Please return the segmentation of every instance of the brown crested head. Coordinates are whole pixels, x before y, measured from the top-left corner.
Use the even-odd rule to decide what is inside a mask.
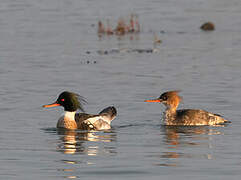
[[[182,102],[182,98],[181,98],[178,93],[181,91],[177,91],[177,90],[175,91],[169,91],[162,94],[161,95],[159,98],[162,103],[170,107],[171,108],[177,108],[180,102],[181,100]]]
[[[178,94],[180,91],[176,91],[178,90],[174,91],[169,91],[162,94],[161,95],[159,98],[150,100],[145,100],[145,102],[158,102],[162,103],[168,107],[168,108],[175,109],[177,108],[179,104],[182,99]]]

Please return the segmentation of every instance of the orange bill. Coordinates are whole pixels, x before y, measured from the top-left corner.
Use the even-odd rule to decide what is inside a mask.
[[[161,100],[159,99],[155,99],[151,100],[145,100],[145,102],[161,102]]]
[[[52,107],[60,106],[60,104],[56,103],[52,103],[54,104],[45,105],[41,106],[45,108]]]

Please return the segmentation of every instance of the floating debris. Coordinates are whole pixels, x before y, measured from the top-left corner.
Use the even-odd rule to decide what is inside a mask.
[[[107,20],[107,27],[106,29],[104,25],[101,20],[98,23],[98,29],[97,31],[99,36],[104,35],[112,35],[114,34],[120,36],[127,34],[134,33],[139,33],[140,31],[140,26],[139,22],[138,17],[137,15],[131,14],[130,17],[129,22],[126,23],[124,19],[120,17],[117,22],[117,26],[114,28],[111,27],[109,20]]]
[[[114,32],[111,27],[109,23],[109,20],[107,20],[107,27],[106,31],[107,35],[113,35],[114,33]]]
[[[105,28],[102,22],[100,20],[98,23],[98,34],[102,34],[106,32],[105,29]]]
[[[158,36],[154,33],[154,43],[155,45],[159,44],[163,43],[162,42]]]
[[[115,30],[116,35],[124,35],[128,29],[128,28],[125,23],[123,19],[121,17],[118,21],[117,26]]]
[[[204,31],[211,31],[215,30],[215,26],[214,23],[210,22],[207,22],[203,24],[200,28],[201,29]]]
[[[82,59],[81,64],[96,64],[98,62],[95,60],[83,60]]]
[[[91,54],[91,52],[90,51],[86,51],[86,54]]]
[[[135,15],[135,23],[136,29],[135,27],[135,32],[138,33],[140,32],[140,26],[138,18],[138,15]]]
[[[159,52],[159,49],[155,48],[139,49],[131,49],[126,48],[122,49],[118,49],[104,50],[98,50],[97,53],[101,55],[115,54],[120,53],[155,53]]]
[[[98,50],[97,53],[101,55],[105,55],[109,54],[109,51],[105,50]]]

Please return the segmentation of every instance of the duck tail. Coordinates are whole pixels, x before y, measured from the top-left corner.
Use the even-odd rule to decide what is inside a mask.
[[[224,117],[222,115],[218,114],[213,114],[216,116],[220,118],[220,120],[219,124],[224,124],[231,123],[231,121],[224,119]]]
[[[101,116],[103,116],[107,118],[111,121],[114,120],[117,114],[117,111],[115,107],[114,106],[110,106],[102,110],[99,114]]]
[[[228,120],[224,120],[225,125],[226,124],[229,123],[233,123],[232,122]]]

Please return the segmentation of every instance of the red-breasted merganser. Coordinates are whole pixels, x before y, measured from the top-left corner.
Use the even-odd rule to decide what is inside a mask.
[[[163,115],[164,123],[166,125],[170,125],[189,126],[210,125],[215,125],[227,123],[230,121],[225,120],[222,116],[208,112],[203,110],[195,109],[183,109],[177,110],[177,108],[179,104],[182,99],[178,94],[179,91],[170,91],[163,93],[159,98],[152,100],[145,100],[145,102],[158,102],[162,103],[166,106],[166,110]]]
[[[54,103],[47,105],[43,105],[43,107],[48,107],[63,106],[65,111],[63,116],[60,117],[57,124],[57,128],[73,129],[90,130],[104,130],[109,129],[112,127],[110,125],[112,120],[114,120],[117,114],[116,108],[112,106],[106,108],[102,110],[99,114],[95,115],[83,113],[77,113],[75,112],[79,109],[84,112],[83,105],[86,102],[83,97],[82,97],[77,94],[72,92],[64,91],[59,95],[58,99]]]

